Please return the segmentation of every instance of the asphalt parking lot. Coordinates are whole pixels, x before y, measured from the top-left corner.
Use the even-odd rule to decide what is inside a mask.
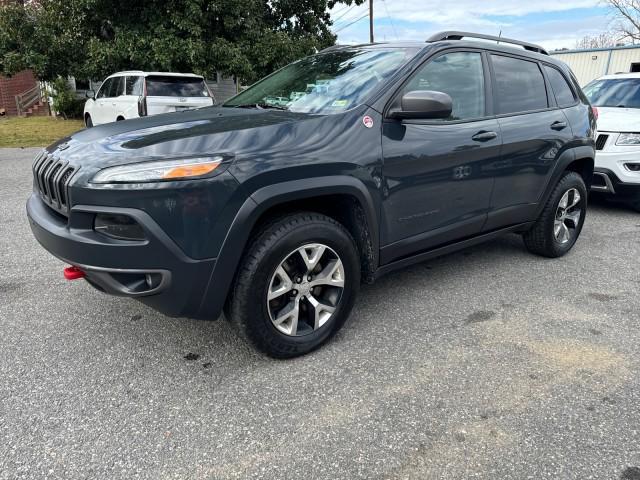
[[[640,213],[601,203],[593,204],[577,247],[564,259],[548,260],[529,255],[516,235],[401,271],[363,289],[350,321],[331,343],[307,357],[290,361],[273,361],[255,353],[238,340],[224,321],[208,322],[166,318],[132,300],[108,297],[81,282],[64,282],[61,263],[39,247],[30,232],[23,207],[31,187],[30,163],[37,150],[0,149],[0,479],[44,478],[131,479],[303,479],[640,479]]]

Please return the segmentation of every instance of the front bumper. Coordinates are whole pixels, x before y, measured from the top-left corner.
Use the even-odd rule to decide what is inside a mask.
[[[636,170],[640,165],[640,146],[623,146],[615,145],[620,134],[613,132],[599,132],[599,136],[606,136],[607,138],[601,149],[596,152],[594,179],[592,190],[611,194],[622,197],[635,197],[640,195],[640,170]]]
[[[166,315],[213,319],[209,310],[206,315],[202,313],[203,300],[216,259],[194,259],[187,256],[144,211],[133,209],[76,205],[70,210],[68,219],[52,210],[34,192],[27,202],[27,213],[33,234],[41,245],[56,257],[84,271],[88,282],[98,289],[110,294],[135,298]],[[145,231],[146,239],[142,241],[129,241],[112,239],[94,231],[93,224],[96,213],[111,213],[128,215],[137,221]]]

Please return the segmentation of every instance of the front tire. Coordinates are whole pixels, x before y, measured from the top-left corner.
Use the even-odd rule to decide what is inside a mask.
[[[577,172],[566,172],[557,184],[549,198],[540,216],[533,227],[523,235],[525,245],[530,252],[546,257],[553,258],[561,257],[570,251],[580,235],[586,215],[587,203],[587,190],[583,179]]]
[[[226,317],[241,336],[257,349],[275,358],[290,358],[306,354],[317,348],[333,336],[342,326],[348,317],[355,301],[360,283],[360,265],[359,256],[352,237],[343,226],[329,217],[315,213],[300,213],[286,216],[267,226],[250,244],[241,263],[233,290],[225,308]]]
[[[92,128],[93,126],[93,124],[91,116],[88,113],[85,117],[85,122],[86,128]]]

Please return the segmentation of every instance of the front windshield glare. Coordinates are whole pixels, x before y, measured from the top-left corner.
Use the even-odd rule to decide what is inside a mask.
[[[397,48],[370,49],[364,48],[351,48],[313,55],[291,64],[259,82],[225,103],[224,107],[243,107],[274,108],[304,113],[321,114],[339,113],[359,105],[379,84],[392,75],[417,52],[413,49]]]
[[[597,80],[590,83],[583,89],[589,100],[592,105],[602,107],[640,108],[640,78],[623,78],[619,79],[613,79]]]

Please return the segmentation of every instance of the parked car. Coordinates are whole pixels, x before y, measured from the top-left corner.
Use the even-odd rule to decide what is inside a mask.
[[[592,190],[604,193],[611,198],[629,203],[640,213],[640,73],[630,73],[604,76],[588,84],[584,90],[586,95],[599,112],[596,148],[596,162]]]
[[[128,119],[211,106],[216,102],[202,75],[161,72],[124,71],[116,73],[107,78],[101,85],[97,93],[91,90],[87,91],[87,99],[84,109],[84,119],[86,127]]]
[[[467,40],[463,37],[498,38],[446,31],[423,43],[335,47],[288,65],[218,107],[138,119],[82,131],[49,147],[34,160],[34,192],[26,204],[33,234],[45,248],[71,266],[64,271],[67,278],[84,278],[102,292],[135,298],[168,315],[216,320],[223,310],[240,335],[260,350],[277,358],[306,354],[330,338],[347,320],[360,286],[394,270],[513,232],[522,234],[528,250],[545,257],[559,257],[569,252],[580,235],[587,209],[587,194],[593,176],[595,116],[567,66],[534,45],[502,38],[499,44]]]

